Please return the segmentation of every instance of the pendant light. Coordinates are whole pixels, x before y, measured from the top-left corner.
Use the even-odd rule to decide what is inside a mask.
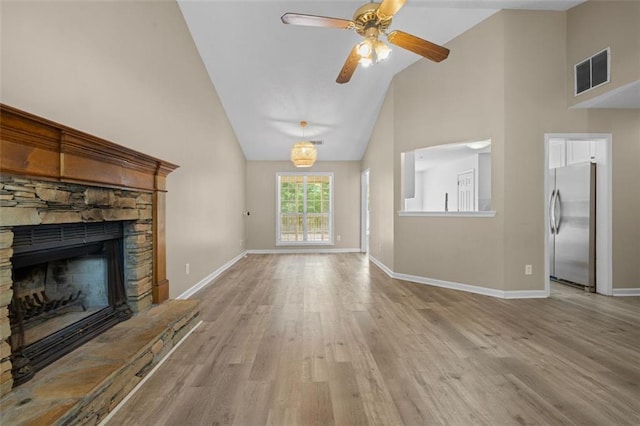
[[[314,145],[309,141],[304,141],[296,143],[293,147],[291,151],[291,160],[295,167],[311,167],[315,163],[317,156],[317,151]],[[300,124],[302,128],[302,137],[304,140],[304,129],[307,125],[307,121],[301,121]]]

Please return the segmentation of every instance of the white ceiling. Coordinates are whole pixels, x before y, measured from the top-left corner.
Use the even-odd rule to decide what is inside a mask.
[[[419,149],[414,151],[415,155],[414,159],[416,172],[421,172],[437,166],[441,166],[447,163],[460,160],[466,157],[482,153],[491,153],[491,145],[480,149],[475,149],[471,148],[468,143],[453,143],[429,147]]]
[[[389,84],[394,75],[416,61],[425,59],[396,47],[387,61],[366,69],[358,68],[349,83],[340,86],[334,81],[353,45],[362,40],[354,31],[328,28],[304,27],[283,24],[279,18],[286,12],[293,12],[351,19],[355,10],[366,2],[349,0],[339,1],[319,1],[303,0],[283,2],[265,0],[259,1],[201,1],[179,0],[179,5],[196,45],[244,152],[248,160],[288,160],[292,144],[301,139],[302,131],[299,122],[305,119],[309,124],[305,130],[305,139],[323,140],[324,144],[318,147],[318,161],[361,160]],[[444,44],[503,8],[566,10],[584,0],[516,0],[512,1],[480,0],[467,1],[463,0],[409,0],[393,19],[390,30],[400,29],[438,44]]]

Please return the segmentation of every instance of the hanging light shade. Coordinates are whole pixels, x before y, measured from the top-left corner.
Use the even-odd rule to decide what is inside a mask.
[[[307,141],[301,141],[294,145],[291,151],[291,160],[295,167],[311,167],[315,163],[317,156],[317,151],[315,147],[311,142]],[[307,124],[307,122],[303,121],[300,124],[303,130],[303,139],[304,137],[304,128]]]
[[[295,144],[291,151],[291,160],[296,167],[312,167],[316,160],[317,152],[315,146],[311,143],[307,141],[303,141]]]

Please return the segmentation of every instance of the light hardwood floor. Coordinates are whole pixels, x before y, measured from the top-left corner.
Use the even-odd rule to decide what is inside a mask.
[[[331,255],[250,255],[194,297],[201,299],[201,325],[113,418],[109,425],[139,424],[148,425],[233,424],[237,425],[336,424],[420,425],[427,424],[470,425],[551,424],[640,425],[640,297],[610,298],[556,285],[550,299],[504,300],[390,279],[360,254]]]

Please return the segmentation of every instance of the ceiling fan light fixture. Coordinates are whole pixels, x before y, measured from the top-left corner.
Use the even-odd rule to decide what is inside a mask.
[[[373,0],[358,8],[354,14],[352,20],[296,13],[285,13],[281,18],[283,23],[296,25],[354,30],[358,35],[364,37],[363,41],[353,46],[336,79],[337,84],[343,84],[349,82],[358,66],[366,67],[387,59],[392,51],[388,45],[378,40],[379,36],[385,36],[390,44],[397,46],[435,62],[440,62],[448,58],[449,49],[405,32],[399,30],[387,31],[396,13],[403,7],[407,0]]]

